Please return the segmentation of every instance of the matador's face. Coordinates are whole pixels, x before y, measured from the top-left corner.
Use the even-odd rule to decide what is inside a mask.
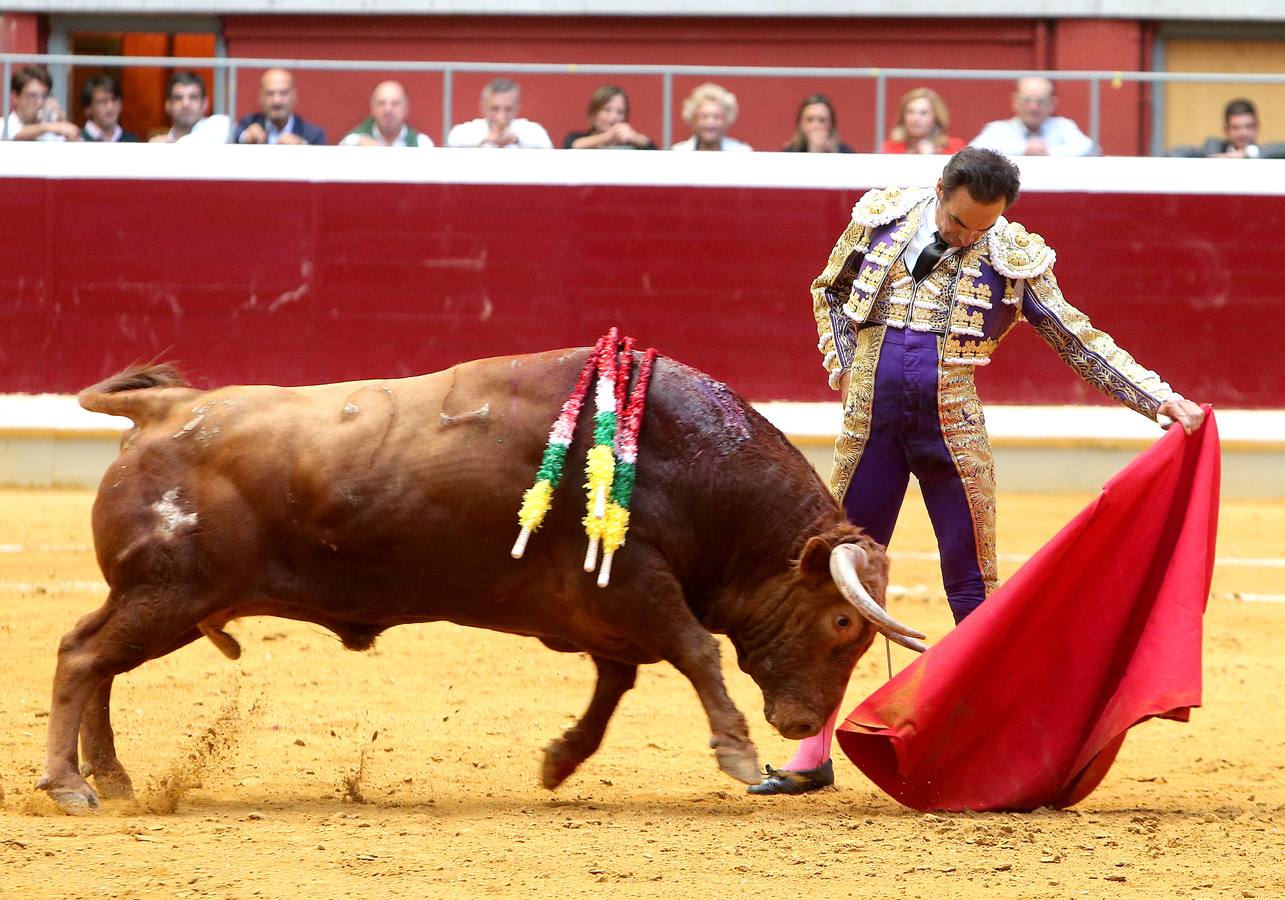
[[[966,187],[958,188],[948,195],[943,194],[943,181],[939,180],[937,186],[936,227],[942,239],[952,246],[960,248],[969,246],[982,238],[994,225],[1006,208],[1006,200],[1002,197],[990,203],[982,203],[973,198]]]

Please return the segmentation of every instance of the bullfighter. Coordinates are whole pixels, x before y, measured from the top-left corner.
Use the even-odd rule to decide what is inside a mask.
[[[1063,297],[1052,270],[1055,254],[1041,236],[1002,216],[1018,197],[1020,172],[1010,160],[994,151],[968,147],[951,157],[934,189],[889,188],[865,193],[811,290],[824,369],[843,398],[843,428],[837,439],[829,487],[851,520],[884,546],[890,541],[911,473],[917,477],[938,543],[945,592],[957,624],[997,587],[994,465],[973,375],[977,367],[986,365],[1003,336],[1024,318],[1088,384],[1152,420],[1166,414],[1192,433],[1203,420],[1202,410],[1140,364]],[[834,784],[830,747],[838,710],[819,734],[803,741],[783,770],[769,766],[763,782],[748,789],[752,794],[803,793]]]

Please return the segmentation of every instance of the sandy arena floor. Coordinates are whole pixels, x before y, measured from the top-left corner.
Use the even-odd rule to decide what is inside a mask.
[[[550,652],[531,640],[438,624],[392,630],[367,654],[348,653],[321,628],[265,618],[232,624],[246,652],[235,664],[202,641],[117,679],[113,700],[118,750],[140,793],[89,818],[62,817],[34,786],[41,766],[57,638],[106,595],[88,546],[90,492],[0,491],[0,719],[0,895],[20,897],[425,897],[479,895],[760,897],[1285,897],[1285,603],[1244,601],[1233,595],[1285,595],[1285,504],[1224,503],[1214,595],[1206,615],[1205,703],[1188,724],[1152,721],[1133,730],[1105,783],[1079,807],[1062,813],[925,815],[897,806],[840,756],[838,789],[799,798],[753,798],[715,768],[702,712],[688,683],[666,666],[646,668],[620,707],[602,749],[554,795],[537,786],[542,748],[584,708],[593,680],[588,659]],[[1029,554],[1091,498],[1002,496],[1000,547],[1007,554]],[[893,613],[937,638],[950,624],[933,562],[895,559]],[[763,761],[782,763],[790,747],[762,721],[759,691],[736,667],[729,648],[723,656],[731,693],[749,720]],[[926,519],[912,496],[896,544],[901,553],[933,549]],[[846,699],[849,709],[884,680],[883,649],[879,646],[861,662]]]

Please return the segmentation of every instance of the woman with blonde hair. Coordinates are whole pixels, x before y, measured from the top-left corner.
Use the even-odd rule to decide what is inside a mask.
[[[735,95],[715,83],[704,83],[695,88],[683,104],[682,117],[693,130],[692,137],[676,143],[670,149],[685,151],[749,151],[753,148],[746,143],[727,136],[726,132],[736,119],[739,109]]]
[[[898,122],[881,148],[882,153],[899,154],[953,154],[967,145],[962,138],[948,136],[949,114],[943,99],[934,91],[925,87],[910,90],[901,100]]]
[[[603,85],[592,94],[588,108],[588,118],[589,130],[568,133],[564,141],[564,149],[657,149],[649,137],[634,129],[629,123],[629,99],[624,90],[616,85]]]

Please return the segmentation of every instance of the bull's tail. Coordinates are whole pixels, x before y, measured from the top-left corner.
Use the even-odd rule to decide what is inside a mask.
[[[197,393],[173,365],[166,363],[134,364],[121,372],[80,392],[78,396],[78,403],[87,410],[128,417],[138,424],[166,413],[175,403],[189,398]],[[184,389],[162,391],[157,389]]]

